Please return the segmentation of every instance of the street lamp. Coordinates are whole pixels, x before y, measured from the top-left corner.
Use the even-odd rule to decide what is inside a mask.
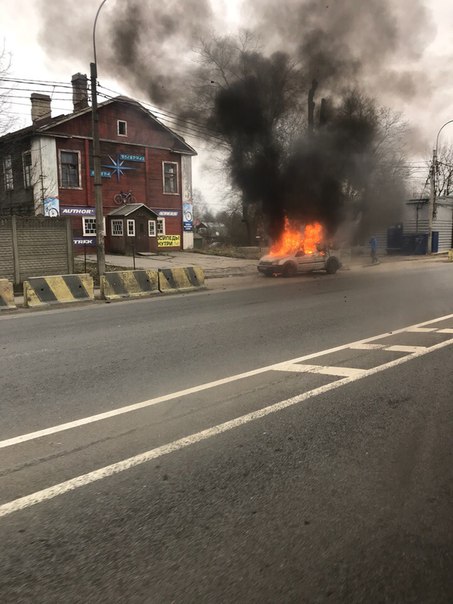
[[[436,181],[435,183],[437,164],[438,146],[440,134],[444,127],[453,122],[453,120],[449,120],[442,125],[437,134],[435,147],[433,150],[433,156],[430,174],[430,195],[428,213],[428,254],[432,253],[432,235],[433,219],[436,215],[437,211],[436,202]]]
[[[97,68],[96,45],[96,26],[99,14],[102,8],[107,0],[103,0],[97,10],[93,26],[93,50],[94,62],[90,64],[91,87],[92,99],[92,128],[93,150],[94,185],[95,199],[96,221],[97,264],[99,278],[105,273],[105,254],[103,209],[100,147],[99,132],[99,121],[97,101]]]

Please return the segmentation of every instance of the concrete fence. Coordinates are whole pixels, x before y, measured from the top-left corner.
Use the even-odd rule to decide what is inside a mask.
[[[0,217],[0,278],[10,279],[16,285],[22,284],[25,280],[31,277],[47,275],[70,274],[74,272],[71,222],[66,218],[26,217],[12,216],[10,217]]]

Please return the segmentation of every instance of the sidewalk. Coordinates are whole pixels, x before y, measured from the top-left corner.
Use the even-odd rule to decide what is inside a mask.
[[[194,266],[202,267],[207,279],[234,276],[240,276],[252,274],[257,274],[257,259],[243,258],[234,258],[223,256],[203,254],[185,251],[166,254],[139,256],[135,257],[135,268],[140,269],[172,268]],[[380,257],[378,264],[372,264],[369,255],[362,255],[342,258],[343,264],[342,270],[380,270],[384,267],[388,269],[400,267],[409,264],[448,262],[447,254],[437,254],[430,256],[416,256],[384,255]],[[130,256],[106,254],[106,263],[115,266],[132,269],[134,265],[134,259]],[[96,262],[96,258],[93,254],[86,258],[91,262]]]
[[[447,253],[441,253],[430,255],[411,255],[407,256],[399,255],[388,255],[378,256],[378,263],[372,264],[370,256],[366,255],[353,256],[349,261],[343,260],[344,265],[344,269],[355,270],[388,270],[405,268],[415,268],[421,264],[431,264],[444,263],[453,265],[453,263],[448,261]]]
[[[158,269],[197,266],[203,268],[206,278],[211,278],[231,276],[238,276],[251,273],[257,273],[257,260],[253,259],[234,258],[223,256],[211,255],[188,252],[173,252],[166,254],[139,256],[135,256],[135,267],[138,269]],[[121,267],[128,269],[133,269],[134,265],[134,259],[130,256],[126,256],[106,254],[106,264]],[[91,262],[96,262],[96,256],[90,255],[86,258]],[[78,256],[78,259],[83,261],[83,257]]]
[[[236,258],[187,252],[174,252],[167,255],[139,256],[135,257],[135,268],[140,269],[152,269],[197,266],[203,268],[207,279],[218,279],[217,286],[224,288],[226,281],[221,278],[252,276],[256,277],[253,283],[257,283],[260,276],[257,270],[258,259]],[[377,264],[372,264],[369,256],[365,254],[348,258],[342,257],[343,267],[339,270],[359,272],[364,271],[382,272],[390,270],[414,269],[423,264],[450,264],[453,268],[453,262],[448,261],[447,253],[428,256],[381,256]],[[134,266],[134,259],[130,256],[106,254],[106,264],[131,270]],[[23,296],[15,294],[15,302],[19,307],[23,306]],[[96,256],[87,254],[87,262],[96,263]],[[99,287],[95,287],[95,299],[100,299]],[[83,262],[83,257],[79,256],[78,260]]]

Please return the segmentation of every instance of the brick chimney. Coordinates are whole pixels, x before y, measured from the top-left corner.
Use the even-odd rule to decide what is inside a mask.
[[[32,93],[30,98],[31,102],[31,112],[32,122],[34,123],[40,120],[47,119],[51,117],[51,100],[50,96],[44,94],[38,93]]]
[[[73,106],[75,112],[79,111],[88,107],[87,76],[81,73],[77,73],[72,76],[73,102]]]

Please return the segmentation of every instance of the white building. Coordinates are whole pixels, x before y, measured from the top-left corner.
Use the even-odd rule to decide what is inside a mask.
[[[432,252],[446,252],[453,247],[453,197],[441,197],[436,200],[436,213],[432,223]],[[426,242],[429,229],[429,201],[426,197],[422,199],[412,199],[405,203],[403,211],[403,235],[404,239],[412,237],[416,246],[415,236],[420,236],[418,245],[422,245],[424,234]]]

